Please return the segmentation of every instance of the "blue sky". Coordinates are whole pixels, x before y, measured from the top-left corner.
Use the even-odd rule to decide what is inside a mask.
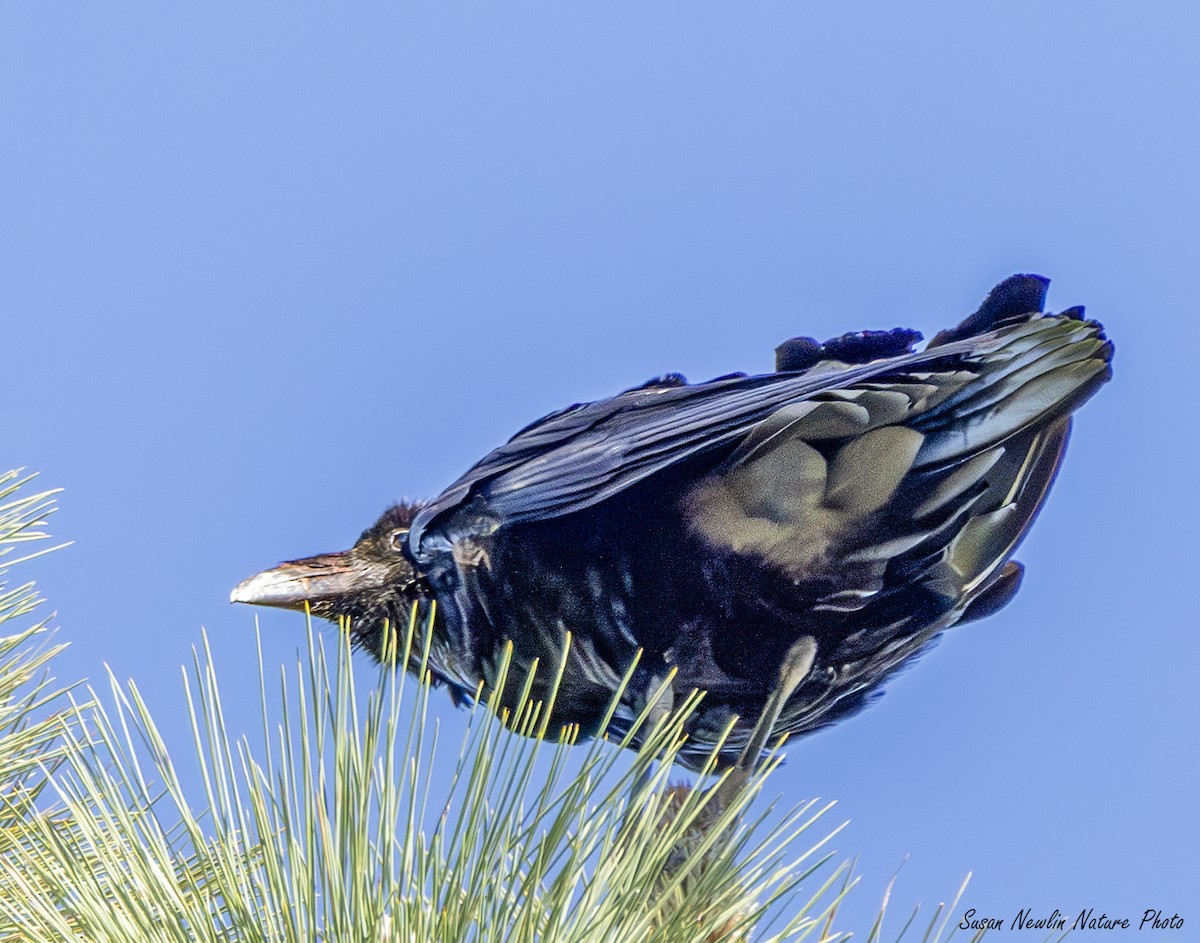
[[[66,491],[53,529],[76,545],[35,565],[69,650],[58,662],[61,679],[101,678],[104,663],[141,685],[171,740],[187,748],[178,672],[206,626],[227,688],[227,712],[255,726],[253,613],[226,603],[236,581],[281,559],[346,546],[393,499],[431,496],[528,420],[569,402],[600,397],[670,369],[700,379],[734,370],[766,371],[781,339],[905,325],[931,333],[970,312],[1000,277],[1029,270],[1052,277],[1051,308],[1084,303],[1117,342],[1116,379],[1083,410],[1056,492],[1019,555],[1029,569],[1019,598],[999,615],[951,634],[867,713],[795,746],[775,785],[793,798],[832,797],[852,823],[835,847],[858,856],[864,883],[845,910],[848,925],[865,928],[889,876],[907,854],[893,902],[936,904],[974,870],[965,906],[1009,919],[1021,907],[1130,914],[1161,907],[1200,925],[1198,628],[1195,374],[1200,148],[1198,12],[1186,3],[628,4],[206,4],[195,5],[6,4],[0,14],[0,276],[7,388],[2,465],[30,467]],[[291,662],[304,635],[300,617],[268,612],[261,617],[268,663]]]

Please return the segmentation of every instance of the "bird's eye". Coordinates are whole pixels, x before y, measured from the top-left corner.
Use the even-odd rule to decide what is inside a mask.
[[[405,541],[409,532],[407,529],[399,529],[394,531],[389,535],[388,544],[391,550],[401,552],[403,549]]]

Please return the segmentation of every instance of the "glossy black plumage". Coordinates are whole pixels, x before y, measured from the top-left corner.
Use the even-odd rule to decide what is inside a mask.
[[[857,711],[885,680],[952,624],[984,617],[1011,599],[1022,571],[1010,558],[1043,502],[1064,451],[1072,412],[1109,377],[1112,346],[1080,309],[1042,316],[1046,279],[1016,276],[999,285],[975,313],[916,353],[917,333],[901,329],[850,334],[823,343],[798,337],[779,346],[775,374],[734,374],[698,385],[670,373],[610,399],[563,409],[527,426],[428,504],[390,509],[349,552],[289,563],[250,579],[234,590],[234,600],[295,607],[307,600],[321,617],[351,616],[358,641],[377,654],[383,619],[405,619],[411,601],[439,603],[430,655],[438,677],[462,697],[493,681],[503,641],[512,639],[517,665],[554,663],[569,629],[573,642],[554,719],[594,735],[616,684],[639,649],[640,667],[612,726],[620,733],[672,669],[674,693],[707,690],[684,760],[700,763],[732,714],[740,718],[722,757],[734,761],[775,691],[778,713],[767,717],[776,734],[809,732]]]

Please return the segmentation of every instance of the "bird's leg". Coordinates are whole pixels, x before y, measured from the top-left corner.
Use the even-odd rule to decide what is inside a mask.
[[[815,637],[805,635],[793,644],[784,657],[780,670],[778,682],[771,694],[736,764],[737,769],[750,771],[755,767],[787,702],[811,670],[817,650]]]
[[[659,723],[669,715],[675,706],[674,688],[672,683],[673,673],[662,672],[651,674],[648,678],[643,689],[643,701],[648,702],[653,698],[653,703],[648,703],[645,729],[651,733]]]
[[[675,708],[675,696],[672,672],[657,673],[646,671],[639,687],[645,716],[642,729],[646,733],[640,738],[643,744]],[[633,791],[635,794],[648,784],[655,764],[648,764],[634,784]]]
[[[777,684],[769,697],[733,770],[721,786],[716,797],[722,808],[743,787],[767,746],[775,725],[788,701],[809,673],[813,665],[817,649],[816,638],[806,635],[797,640],[786,653],[781,666]]]

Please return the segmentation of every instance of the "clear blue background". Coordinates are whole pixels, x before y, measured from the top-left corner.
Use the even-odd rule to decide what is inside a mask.
[[[67,489],[53,529],[76,545],[34,566],[70,648],[57,665],[62,680],[102,677],[103,663],[139,682],[180,752],[188,750],[178,672],[207,626],[225,682],[228,714],[255,729],[253,613],[225,602],[234,582],[281,559],[346,546],[394,498],[430,496],[526,421],[570,402],[602,396],[670,369],[699,379],[733,370],[770,370],[773,346],[786,337],[909,324],[930,333],[968,313],[1000,277],[1029,270],[1052,276],[1051,307],[1085,303],[1118,342],[1116,380],[1084,409],[1055,494],[1019,556],[1029,567],[1023,592],[1001,615],[955,632],[864,715],[796,745],[776,785],[793,797],[834,797],[852,824],[835,846],[858,857],[865,884],[846,907],[846,924],[864,933],[887,879],[907,854],[893,904],[937,904],[975,871],[964,905],[1007,920],[1019,910],[1179,911],[1190,928],[1162,938],[1191,940],[1200,927],[1196,574],[1196,409],[1200,20],[1193,3],[304,4],[5,4],[0,15],[0,286],[6,382],[1,464],[42,470],[44,484]],[[304,633],[299,616],[263,615],[267,663],[291,662]]]

